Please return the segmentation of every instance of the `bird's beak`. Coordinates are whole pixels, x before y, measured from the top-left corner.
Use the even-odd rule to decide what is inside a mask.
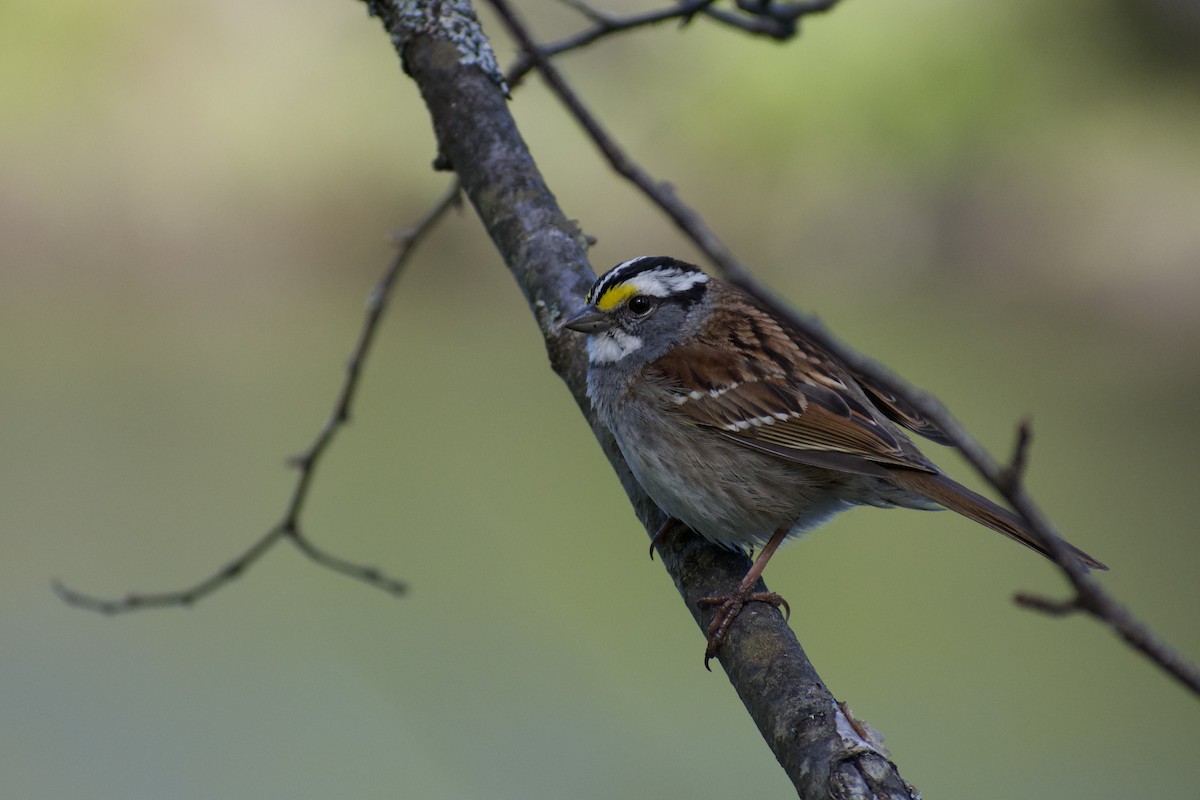
[[[588,305],[574,315],[563,322],[563,327],[575,331],[588,334],[599,333],[609,329],[613,324],[611,319],[592,305]]]

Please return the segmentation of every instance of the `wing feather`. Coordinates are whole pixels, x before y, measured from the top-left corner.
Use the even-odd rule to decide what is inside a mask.
[[[855,382],[836,363],[803,349],[780,329],[764,329],[760,318],[754,331],[733,331],[744,341],[767,336],[769,348],[722,347],[702,337],[673,349],[649,366],[648,378],[668,393],[672,409],[701,425],[718,429],[722,435],[740,444],[802,463],[886,477],[885,464],[933,472],[937,470],[872,405]]]

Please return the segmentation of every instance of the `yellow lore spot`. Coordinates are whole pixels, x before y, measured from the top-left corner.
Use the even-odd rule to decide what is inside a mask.
[[[610,311],[637,293],[637,289],[628,283],[616,285],[606,290],[595,302],[597,309],[604,312]]]

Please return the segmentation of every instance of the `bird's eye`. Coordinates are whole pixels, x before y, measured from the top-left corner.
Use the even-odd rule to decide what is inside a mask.
[[[653,309],[654,305],[653,301],[649,297],[642,295],[636,295],[628,301],[628,307],[631,312],[639,316],[647,314]]]

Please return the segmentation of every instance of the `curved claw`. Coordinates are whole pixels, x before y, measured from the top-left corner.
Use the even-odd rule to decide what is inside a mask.
[[[775,592],[740,592],[731,595],[699,598],[698,604],[702,607],[720,606],[706,631],[707,639],[704,661],[705,668],[710,671],[709,661],[714,658],[734,620],[739,616],[747,603],[759,602],[783,609],[786,621],[790,616],[790,607],[786,600]]]
[[[749,602],[763,602],[778,608],[782,606],[785,610],[785,619],[790,616],[790,608],[780,595],[772,592],[756,592],[752,589],[757,583],[768,561],[790,532],[788,528],[780,528],[775,531],[766,543],[733,594],[721,597],[711,597],[701,598],[699,602],[700,606],[721,605],[707,631],[708,637],[705,659],[705,665],[707,670],[709,660],[713,657],[720,646],[731,624],[741,612],[744,605]]]
[[[651,538],[649,546],[649,558],[653,561],[656,547],[676,524],[683,524],[680,520],[674,517],[669,516],[656,531]]]

